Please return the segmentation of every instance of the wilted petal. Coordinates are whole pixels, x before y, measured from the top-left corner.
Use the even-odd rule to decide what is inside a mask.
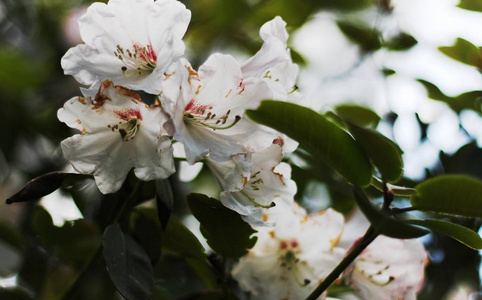
[[[95,99],[78,97],[70,99],[58,112],[59,120],[80,131],[81,135],[75,135],[63,141],[61,145],[65,156],[77,171],[84,174],[93,174],[101,193],[111,193],[117,191],[123,183],[129,171],[133,168],[137,177],[143,180],[162,179],[167,177],[174,172],[171,143],[168,137],[161,135],[161,126],[165,121],[165,117],[159,107],[149,107],[141,101],[138,95],[123,87],[116,86],[110,81],[103,81]]]

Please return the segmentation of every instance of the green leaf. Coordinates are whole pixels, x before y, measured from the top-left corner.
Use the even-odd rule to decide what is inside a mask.
[[[383,44],[383,47],[393,51],[405,51],[414,46],[417,44],[417,40],[412,36],[404,32],[401,32],[396,36],[387,41]]]
[[[339,117],[340,117],[344,120],[348,121],[362,127],[371,127],[375,128],[378,124],[381,119],[376,113],[369,109],[361,106],[348,104],[343,104],[335,107],[335,111]]]
[[[353,184],[360,186],[366,186],[370,183],[372,174],[372,169],[369,161],[361,148],[353,139],[350,135],[325,117],[310,109],[305,107],[290,103],[275,101],[263,101],[260,107],[256,110],[247,110],[246,113],[249,118],[256,122],[273,128],[286,134],[300,143],[300,146],[308,151],[316,158],[321,160],[333,168]]]
[[[137,208],[132,214],[131,219],[138,219],[138,215],[142,215],[150,220],[155,224],[157,228],[156,232],[160,233],[162,244],[161,242],[162,250],[164,253],[182,257],[186,262],[199,276],[205,283],[207,288],[215,288],[217,285],[217,279],[212,269],[207,262],[207,257],[204,248],[194,234],[179,221],[172,217],[164,230],[163,230],[157,216],[157,209],[143,207],[141,208]]]
[[[459,5],[458,3],[457,7],[468,10],[477,11],[482,12],[482,2],[479,0],[460,0]]]
[[[173,206],[174,202],[173,198],[173,194],[170,183],[168,179],[161,180],[156,180],[156,200],[158,216],[163,229],[165,229],[168,223]]]
[[[84,179],[89,176],[79,174],[59,172],[60,171],[56,171],[45,174],[33,179],[23,186],[21,190],[6,200],[6,203],[9,204],[17,202],[24,202],[36,200],[53,192],[59,188],[63,185],[70,185],[79,180]]]
[[[129,236],[125,235],[116,225],[111,225],[104,231],[104,256],[108,273],[116,288],[123,297],[128,300],[146,300],[151,298],[153,290],[153,269],[149,257],[141,246],[133,239]]]
[[[475,178],[463,175],[442,175],[426,180],[415,187],[417,194],[411,197],[410,201],[415,209],[422,211],[470,217],[482,218],[482,181]]]
[[[220,201],[201,194],[190,194],[188,197],[188,203],[192,213],[201,223],[201,232],[206,239],[210,247],[218,254],[225,257],[238,258],[246,254],[248,249],[252,248],[256,242],[257,238],[251,235],[257,231],[252,229],[250,225],[244,222],[237,213],[223,206]]]
[[[134,237],[138,243],[142,246],[150,258],[152,265],[153,265],[159,260],[161,253],[161,235],[155,223],[146,217],[141,214],[139,214],[134,227]]]
[[[61,227],[54,226],[50,215],[43,207],[37,207],[32,217],[33,229],[35,233],[42,241],[50,246],[64,260],[79,265],[83,265],[86,259],[88,259],[96,252],[100,245],[101,241],[101,236],[96,225],[85,219],[80,219],[68,222]]]
[[[375,130],[367,128],[363,128],[349,122],[346,122],[349,130],[355,138],[355,139],[365,152],[366,154],[377,168],[381,175],[383,180],[387,182],[396,182],[403,175],[403,167],[402,152],[398,145]]]
[[[429,98],[447,103],[450,107],[453,110],[459,114],[462,110],[467,109],[473,110],[478,113],[482,115],[482,91],[473,91],[461,94],[455,97],[449,97],[442,93],[438,87],[431,83],[427,81],[420,79],[416,80],[421,83],[427,89]]]
[[[429,233],[427,230],[409,224],[405,221],[397,219],[378,210],[370,201],[362,190],[358,188],[355,188],[355,199],[361,210],[370,222],[373,227],[378,233],[389,237],[403,239],[417,238],[425,235]]]
[[[468,41],[461,38],[458,38],[453,46],[443,46],[439,47],[440,51],[451,58],[463,63],[466,64],[477,67],[478,69],[482,71],[482,47],[478,47],[474,45]]]
[[[345,36],[350,40],[355,43],[359,45],[362,51],[367,52],[371,52],[377,50],[381,48],[380,33],[377,29],[369,26],[361,21],[357,22],[341,20],[336,21],[338,27]]]
[[[460,225],[446,221],[430,219],[424,220],[407,220],[408,223],[420,226],[425,227],[433,231],[443,233],[451,237],[465,245],[471,248],[478,250],[482,249],[482,239],[477,233],[470,229]]]

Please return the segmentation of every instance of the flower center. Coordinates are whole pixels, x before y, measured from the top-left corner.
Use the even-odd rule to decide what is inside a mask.
[[[106,126],[114,132],[117,130],[121,136],[123,141],[126,142],[132,139],[134,139],[140,127],[142,118],[140,111],[133,109],[127,109],[123,110],[118,110],[114,111],[115,115],[122,120],[116,124]]]
[[[129,119],[121,125],[119,127],[119,132],[121,136],[123,141],[126,142],[134,138],[139,128],[141,123],[139,119],[134,117]]]
[[[281,262],[281,266],[286,268],[287,270],[291,272],[296,282],[301,286],[305,286],[310,284],[311,280],[302,275],[303,272],[299,264],[306,264],[306,261],[300,261],[300,259],[296,257],[296,254],[300,252],[299,245],[296,240],[286,241],[282,240],[280,243],[280,251],[283,253],[280,257]]]
[[[236,115],[232,121],[228,122],[230,116],[231,110],[229,110],[224,114],[220,116],[216,115],[217,114],[210,111],[214,108],[211,106],[203,106],[195,105],[193,100],[185,107],[184,111],[183,120],[185,124],[192,124],[199,125],[216,130],[222,130],[231,128],[237,124],[241,118],[239,115]]]
[[[153,49],[152,45],[142,46],[138,44],[134,44],[132,49],[125,49],[118,45],[114,53],[117,58],[123,62],[124,66],[120,67],[124,76],[124,77],[128,78],[136,75],[149,74],[156,68],[157,58],[156,54]],[[127,70],[133,70],[132,74],[127,74]]]

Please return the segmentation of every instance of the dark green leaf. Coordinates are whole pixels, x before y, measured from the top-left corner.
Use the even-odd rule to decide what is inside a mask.
[[[390,50],[397,51],[404,51],[409,49],[417,44],[417,40],[412,36],[406,33],[402,32],[396,36],[385,42],[383,46],[388,49]]]
[[[137,215],[142,215],[156,224],[157,229],[156,231],[161,235],[162,247],[162,252],[169,254],[182,257],[190,267],[194,270],[205,283],[207,288],[214,288],[217,284],[215,275],[207,262],[207,257],[204,251],[204,248],[194,234],[179,221],[175,218],[171,218],[164,231],[157,217],[156,209],[143,207],[136,209],[132,216],[133,221],[140,217]]]
[[[344,120],[348,121],[362,127],[376,127],[381,119],[376,113],[369,109],[361,106],[348,104],[343,104],[335,107],[335,111],[339,117],[340,117]]]
[[[398,145],[375,130],[367,128],[362,128],[352,123],[346,122],[349,130],[355,138],[359,145],[362,147],[366,154],[377,168],[381,175],[383,180],[387,182],[395,182],[403,175],[403,167],[402,152]]]
[[[9,288],[0,288],[0,299],[5,300],[34,300],[34,297],[28,293],[28,292],[23,289],[19,287],[13,287]]]
[[[412,196],[410,200],[414,208],[418,210],[453,215],[457,215],[461,216],[482,218],[482,181],[475,178],[463,175],[442,175],[427,180],[416,186],[415,188],[417,195]]]
[[[453,110],[458,113],[465,109],[469,109],[482,114],[482,91],[473,91],[461,94],[455,97],[449,97],[442,93],[438,87],[431,83],[427,81],[421,79],[417,79],[417,81],[424,85],[428,92],[428,97],[435,100],[444,102],[448,104],[451,108]]]
[[[165,229],[168,223],[173,206],[174,202],[173,195],[170,183],[168,179],[162,180],[156,180],[156,200],[158,216],[163,229]]]
[[[396,71],[392,70],[394,69],[383,68],[381,71],[384,76],[386,77],[396,74]]]
[[[482,12],[482,2],[479,0],[460,0],[459,4],[457,6],[460,8],[468,10],[477,11]]]
[[[339,28],[348,39],[360,46],[361,50],[365,52],[371,52],[377,50],[381,48],[380,36],[380,32],[375,28],[371,27],[364,23],[360,22],[355,22],[342,20],[338,20],[336,23]]]
[[[372,174],[372,169],[368,159],[359,145],[352,139],[350,135],[323,116],[308,108],[290,103],[274,101],[263,101],[260,107],[256,110],[247,110],[246,113],[251,120],[273,128],[286,134],[300,143],[300,146],[308,151],[317,159],[321,160],[333,168],[353,184],[360,186],[366,186],[370,183]]]
[[[137,241],[143,248],[146,252],[150,258],[152,265],[153,265],[159,260],[161,253],[161,235],[155,223],[146,217],[140,214],[136,221],[134,231],[134,236]]]
[[[408,220],[407,222],[415,225],[422,226],[434,231],[446,234],[465,245],[471,248],[478,250],[482,249],[482,238],[475,232],[463,226],[453,223],[445,221],[439,220],[429,219],[424,220]]]
[[[33,179],[23,186],[21,190],[6,200],[6,203],[9,204],[17,202],[24,202],[29,201],[36,200],[53,192],[63,185],[63,184],[68,185],[72,184],[75,180],[84,179],[86,175],[60,172],[56,171],[54,172],[48,173]]]
[[[206,239],[210,247],[218,254],[225,257],[238,258],[246,254],[248,249],[252,248],[256,242],[257,238],[250,236],[257,231],[252,229],[250,225],[244,222],[237,213],[224,207],[220,201],[201,194],[190,194],[188,197],[188,203],[193,214],[201,222],[201,232]]]
[[[153,288],[153,269],[149,257],[141,246],[133,239],[129,236],[125,235],[116,225],[110,225],[104,233],[104,256],[108,273],[116,288],[122,296],[128,300],[136,300],[151,299]]]
[[[439,47],[440,51],[451,58],[463,63],[474,66],[482,70],[482,49],[480,46],[479,48],[471,43],[461,38],[458,38],[453,46],[445,46]]]
[[[411,225],[404,221],[396,219],[391,216],[384,213],[377,209],[370,201],[362,190],[356,187],[355,192],[355,198],[358,205],[363,213],[367,218],[377,233],[388,236],[388,237],[404,239],[417,238],[430,233],[427,230]]]
[[[1,240],[18,249],[22,249],[25,243],[25,239],[21,232],[14,227],[6,223],[2,222],[0,222],[0,240]]]

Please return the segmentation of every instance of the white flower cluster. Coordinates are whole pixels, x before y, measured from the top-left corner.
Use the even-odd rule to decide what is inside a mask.
[[[185,47],[182,39],[187,29],[191,15],[184,5],[176,0],[110,0],[108,4],[93,3],[79,20],[80,32],[84,44],[71,48],[60,61],[66,75],[71,75],[81,84],[90,86],[82,90],[83,96],[70,99],[58,112],[58,119],[81,132],[61,142],[62,150],[76,171],[83,174],[92,174],[100,191],[105,194],[119,191],[131,168],[140,180],[164,179],[175,172],[172,145],[173,140],[183,144],[188,164],[194,164],[203,158],[222,188],[221,202],[227,207],[239,213],[243,219],[258,229],[258,243],[235,267],[232,274],[242,288],[252,293],[252,299],[302,299],[329,274],[346,253],[346,249],[337,246],[344,227],[344,217],[331,209],[308,217],[305,211],[294,203],[296,184],[278,170],[284,154],[295,150],[298,144],[277,131],[251,122],[244,114],[245,110],[257,108],[261,100],[299,101],[300,95],[294,89],[299,67],[292,62],[287,43],[288,35],[285,22],[278,16],[260,28],[260,35],[264,42],[260,50],[252,57],[241,63],[230,55],[214,53],[196,71],[183,56]],[[371,298],[371,285],[390,286],[397,285],[397,293],[383,295],[402,295],[408,285],[395,269],[397,264],[387,261],[380,273],[370,265],[370,256],[363,260],[363,254],[346,281]],[[157,95],[157,101],[152,105],[145,104],[135,90]],[[417,269],[410,282],[411,291],[423,278],[423,267],[421,271]],[[426,256],[422,246],[417,251],[417,266],[426,262]],[[368,283],[360,279],[376,271],[376,278],[369,277]],[[407,256],[406,271],[412,254],[404,252]],[[395,246],[403,249],[404,244]]]
[[[279,133],[250,121],[243,115],[246,109],[257,107],[262,99],[292,100],[298,97],[297,93],[291,93],[298,73],[298,66],[292,62],[287,44],[288,35],[283,21],[278,17],[264,25],[259,32],[265,43],[256,55],[244,62],[238,62],[233,56],[215,53],[196,71],[183,56],[185,47],[182,39],[190,21],[191,12],[177,0],[110,0],[108,4],[93,3],[79,20],[80,35],[85,43],[70,49],[60,61],[66,75],[72,75],[80,83],[90,87],[82,90],[83,96],[70,99],[58,112],[58,118],[72,128],[78,129],[81,133],[62,141],[62,150],[74,168],[80,173],[93,174],[101,193],[112,193],[119,190],[131,168],[140,180],[163,179],[174,173],[172,139],[183,144],[187,160],[191,165],[205,157],[224,190],[222,198],[225,205],[239,212],[249,221],[260,222],[260,208],[270,206],[292,184],[272,169],[281,162],[282,154],[295,149],[297,145]],[[146,105],[134,91],[142,91],[158,96],[155,105]]]
[[[265,212],[264,219],[276,224],[272,227],[256,227],[258,240],[256,244],[233,268],[232,275],[239,283],[243,290],[251,292],[251,300],[271,299],[281,299],[292,300],[305,299],[330,273],[359,240],[361,236],[344,237],[344,229],[355,226],[366,229],[370,225],[366,219],[361,222],[345,221],[341,214],[331,209],[308,215],[304,209],[293,202],[289,204],[283,203]],[[414,300],[424,281],[424,270],[429,258],[421,242],[417,240],[402,240],[378,236],[355,260],[335,282],[344,283],[352,287],[357,294],[348,294],[349,299],[384,300]],[[318,298],[326,299],[326,292]],[[344,243],[339,242],[343,239]]]

